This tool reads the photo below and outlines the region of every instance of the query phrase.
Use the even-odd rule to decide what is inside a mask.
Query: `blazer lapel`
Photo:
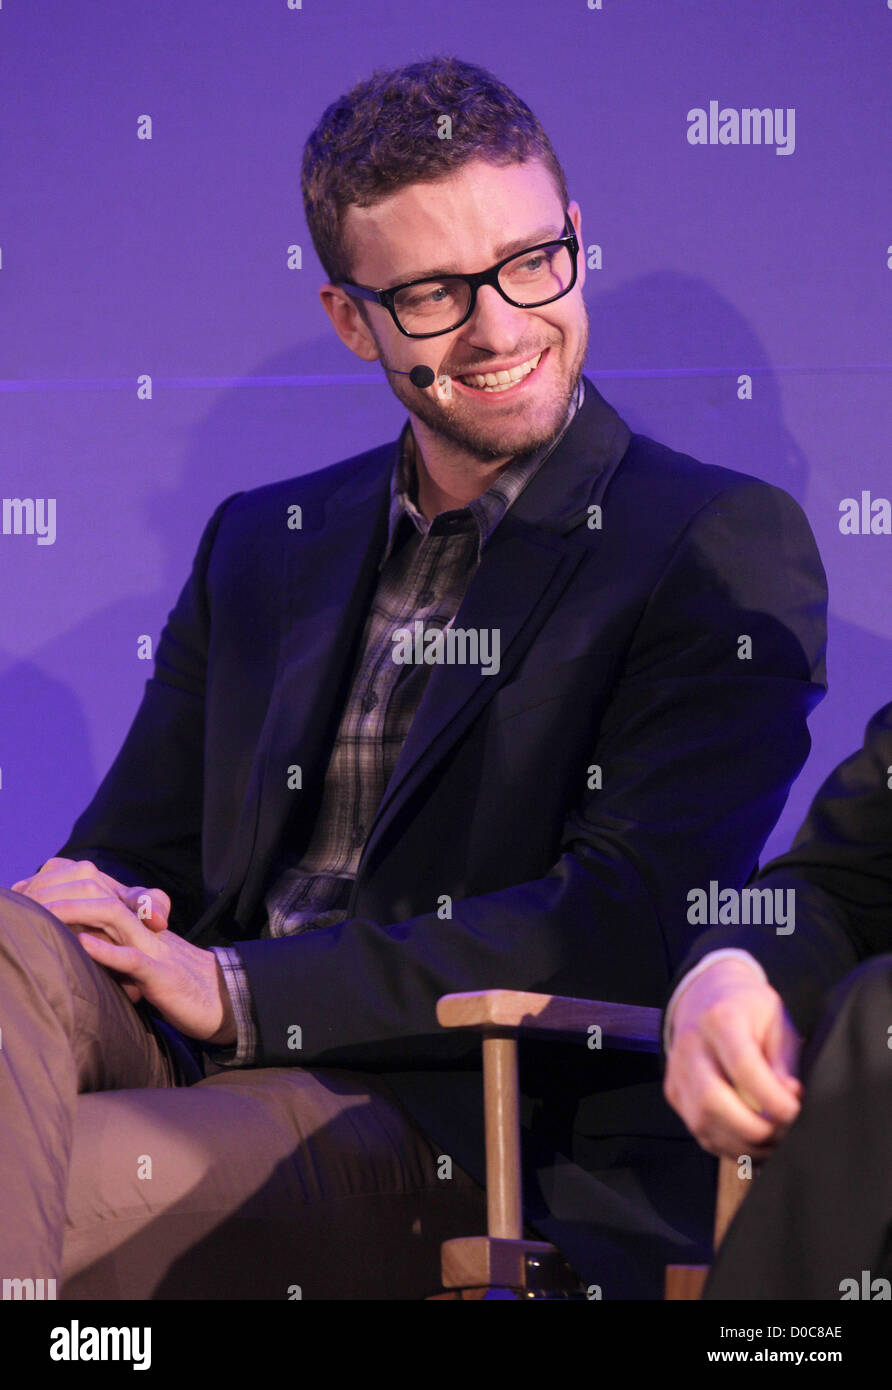
[[[627,426],[586,378],[584,402],[565,435],[497,527],[483,554],[454,622],[456,629],[497,629],[500,635],[500,671],[485,675],[480,665],[434,665],[408,734],[368,836],[362,858],[364,863],[413,790],[446,753],[514,670],[590,548],[593,532],[587,531],[585,545],[567,535],[588,517],[588,507],[602,495],[632,436]]]
[[[238,826],[233,836],[225,888],[189,934],[189,939],[206,936],[210,922],[239,894],[234,914],[245,927],[265,886],[270,859],[285,824],[299,807],[294,801],[304,793],[288,786],[288,767],[298,764],[304,789],[325,773],[321,763],[340,712],[342,692],[377,580],[377,565],[386,542],[390,477],[399,441],[377,451],[374,459],[326,500],[319,529],[288,532],[272,579],[281,588],[279,654],[268,707],[259,737]]]

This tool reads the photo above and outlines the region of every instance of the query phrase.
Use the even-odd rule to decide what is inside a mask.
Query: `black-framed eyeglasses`
[[[487,270],[475,274],[430,276],[385,289],[379,289],[343,282],[337,286],[350,295],[379,303],[388,310],[399,332],[413,338],[427,338],[453,331],[466,322],[474,311],[478,289],[483,285],[490,285],[514,308],[536,308],[552,302],[567,294],[576,283],[579,243],[568,214],[564,215],[566,233],[563,237],[533,246],[509,256]]]

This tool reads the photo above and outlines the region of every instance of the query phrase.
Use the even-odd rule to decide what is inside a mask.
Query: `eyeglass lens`
[[[565,293],[572,281],[573,263],[571,252],[567,246],[554,243],[535,251],[523,253],[505,264],[498,274],[499,285],[508,300],[518,307],[537,307]],[[467,283],[459,278],[443,277],[420,282],[399,292],[394,299],[394,308],[402,328],[409,333],[429,333],[446,331],[460,323],[467,313],[471,290]]]

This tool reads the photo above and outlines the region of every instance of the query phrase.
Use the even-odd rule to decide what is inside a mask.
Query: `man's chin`
[[[539,448],[557,433],[564,421],[569,405],[569,395],[566,401],[552,402],[548,409],[538,410],[533,418],[526,420],[520,417],[520,413],[507,415],[504,421],[480,421],[474,418],[473,401],[465,408],[454,400],[450,403],[417,402],[410,408],[436,435],[483,462],[526,454]]]

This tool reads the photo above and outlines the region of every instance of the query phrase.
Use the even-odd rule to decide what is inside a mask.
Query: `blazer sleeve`
[[[432,912],[394,923],[352,917],[340,924],[293,937],[235,942],[247,973],[259,1035],[262,1065],[428,1066],[471,1055],[475,1041],[438,1027],[435,1004],[442,994],[491,988],[530,990],[659,1006],[666,999],[668,982],[699,932],[686,921],[687,891],[714,878],[736,887],[745,884],[810,747],[806,716],[824,692],[826,585],[820,559],[802,510],[786,493],[751,479],[730,485],[701,507],[682,529],[642,615],[605,713],[594,730],[588,761],[602,767],[602,788],[589,791],[584,775],[576,803],[568,806],[559,853],[547,874],[494,892],[454,901],[449,922]]]
[[[159,638],[153,672],[123,745],[89,805],[80,816],[56,856],[89,860],[123,883],[163,888],[171,898],[170,929],[184,934],[204,909],[201,866],[202,788],[204,772],[204,699],[210,617],[206,589],[207,566],[223,514],[238,492],[221,501],[203,530],[190,574]]]
[[[892,702],[879,710],[868,722],[862,748],[841,763],[821,785],[790,850],[765,866],[755,881],[758,886],[794,892],[795,926],[790,935],[777,935],[768,926],[717,927],[697,939],[679,970],[678,979],[711,949],[732,944],[748,951],[761,963],[772,985],[777,989],[801,1034],[806,1035],[816,1022],[828,991],[864,958],[892,950]]]

